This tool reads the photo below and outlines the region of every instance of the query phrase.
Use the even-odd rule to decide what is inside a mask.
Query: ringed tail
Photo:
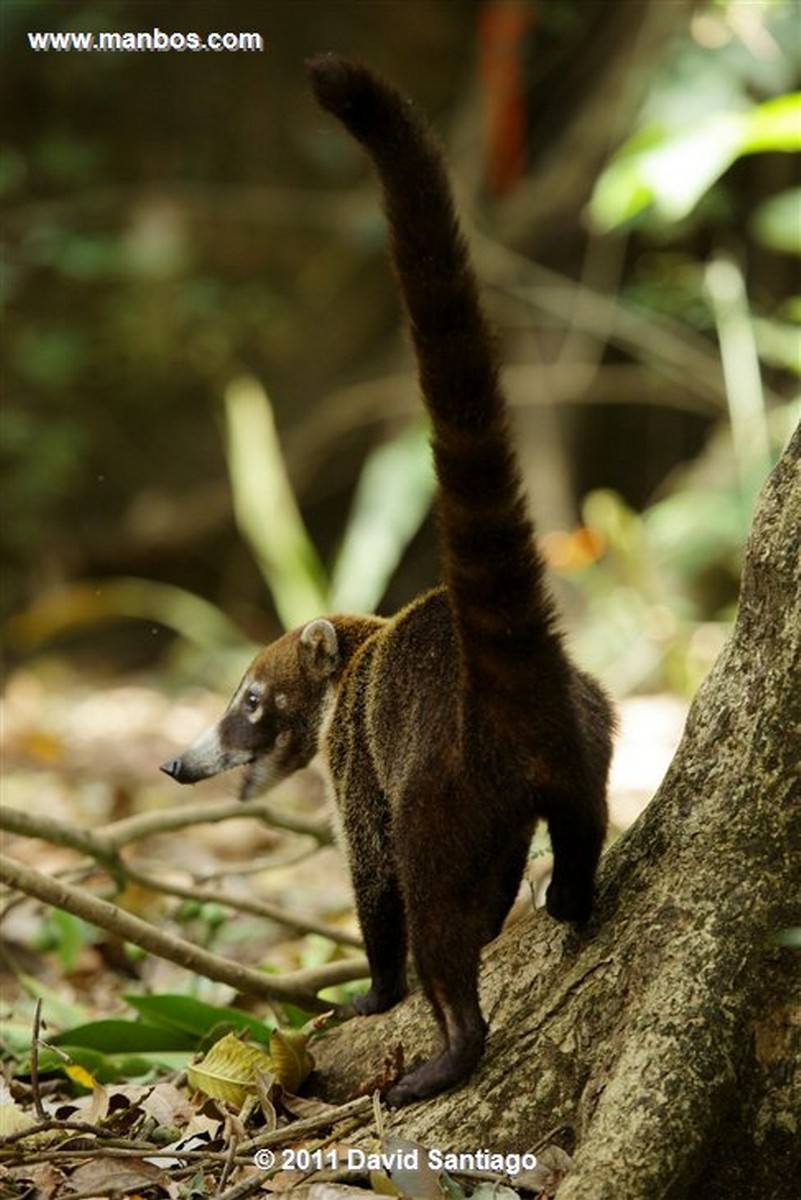
[[[440,489],[439,512],[445,555],[445,574],[459,637],[467,686],[499,700],[517,698],[513,708],[520,712],[521,695],[536,687],[531,668],[554,648],[556,638],[552,606],[510,436],[494,336],[483,313],[465,239],[460,229],[442,151],[421,114],[399,91],[361,65],[332,55],[319,55],[307,64],[317,104],[337,117],[372,159],[383,188],[383,201],[390,232],[391,255],[404,297],[417,357],[421,392],[433,426],[432,443]]]

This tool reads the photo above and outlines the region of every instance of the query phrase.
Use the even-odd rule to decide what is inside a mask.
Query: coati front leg
[[[371,973],[371,985],[367,992],[355,998],[352,1005],[361,1016],[387,1011],[406,995],[406,932],[403,906],[397,881],[393,874],[385,872],[376,877],[360,863],[352,872],[357,910]]]
[[[371,972],[371,985],[368,991],[354,1000],[354,1009],[363,1016],[385,1011],[400,1001],[407,992],[406,971],[407,937],[403,902],[398,881],[390,838],[388,806],[369,767],[365,766],[365,774],[356,793],[351,792],[344,814],[343,827],[347,843],[351,876],[359,921]],[[366,780],[371,786],[369,792],[363,787]]]

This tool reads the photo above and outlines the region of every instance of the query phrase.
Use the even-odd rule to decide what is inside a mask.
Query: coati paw
[[[426,1097],[418,1095],[411,1076],[406,1076],[391,1087],[384,1097],[385,1102],[389,1108],[399,1108]]]
[[[395,1006],[405,995],[405,989],[397,989],[390,991],[384,990],[371,986],[367,992],[354,998],[352,1004],[357,1014],[363,1016],[384,1012]]]
[[[578,886],[573,882],[555,877],[547,889],[545,906],[549,914],[556,920],[582,923],[588,921],[592,908],[592,889],[582,885]]]
[[[426,1099],[452,1086],[458,1079],[447,1078],[447,1073],[440,1077],[429,1069],[432,1064],[428,1063],[416,1070],[402,1077],[389,1089],[384,1098],[386,1104],[393,1109]]]
[[[395,1108],[432,1097],[461,1083],[474,1069],[481,1055],[485,1037],[483,1022],[482,1029],[468,1041],[464,1042],[455,1052],[446,1051],[425,1062],[394,1084],[385,1095],[385,1101],[389,1107]]]

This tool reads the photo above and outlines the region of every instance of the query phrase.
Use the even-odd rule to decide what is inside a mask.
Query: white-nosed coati
[[[405,995],[407,948],[443,1033],[444,1049],[395,1083],[387,1099],[396,1105],[433,1095],[468,1075],[481,1055],[487,1030],[479,1006],[477,982],[481,947],[497,935],[518,889],[536,821],[547,820],[555,859],[546,907],[557,920],[586,920],[606,824],[605,794],[613,718],[602,688],[569,661],[558,631],[510,440],[492,335],[483,315],[440,150],[414,106],[363,66],[321,55],[308,66],[315,97],[364,145],[381,178],[396,270],[409,315],[424,401],[432,419],[445,581],[391,618],[331,615],[285,635],[257,656],[219,723],[162,769],[184,784],[245,764],[244,794],[275,783],[321,752],[345,836],[359,917],[372,973],[371,989],[355,1003],[360,1013],[385,1011]]]

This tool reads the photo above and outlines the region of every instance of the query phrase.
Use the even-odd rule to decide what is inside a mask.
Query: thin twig
[[[30,1068],[31,1085],[33,1104],[37,1119],[41,1121],[46,1119],[46,1114],[41,1097],[39,1077],[39,1056],[42,998],[37,996],[33,1021]]]
[[[235,899],[212,891],[163,882],[138,870],[118,856],[118,849],[128,841],[134,841],[151,834],[157,829],[174,828],[172,817],[178,815],[184,822],[187,813],[174,814],[172,809],[160,814],[146,814],[109,825],[94,832],[78,829],[66,822],[5,806],[0,812],[0,827],[22,836],[41,838],[57,845],[67,846],[85,853],[112,876],[119,891],[128,882],[135,882],[152,890],[202,902],[214,902],[276,921],[300,933],[315,933],[339,944],[361,949],[361,942],[353,935],[333,929],[311,916],[291,913],[280,906],[263,900]],[[214,806],[212,815],[215,820],[222,820],[229,816],[240,815],[243,807],[247,808],[246,815],[265,819],[265,804],[260,800],[253,805],[239,806],[228,804]],[[208,817],[208,808],[199,806],[189,812],[189,823],[193,824]],[[309,823],[301,821],[302,829],[296,826],[292,831],[307,834],[312,830]],[[75,867],[67,869],[74,874]]]
[[[232,1123],[229,1113],[226,1117],[226,1124],[229,1134],[229,1145],[227,1158],[223,1164],[215,1195],[218,1197],[224,1188],[234,1168],[236,1156],[238,1151],[238,1144],[236,1134],[232,1127]]]
[[[315,819],[288,814],[262,798],[251,801],[230,800],[203,804],[178,806],[158,812],[141,813],[110,824],[103,829],[104,842],[116,849],[154,834],[173,830],[200,823],[217,823],[233,818],[250,817],[288,832],[313,837],[319,844],[333,844],[333,838],[327,818]]]
[[[264,1184],[264,1174],[259,1172],[243,1180],[226,1191],[218,1190],[215,1196],[215,1200],[244,1200],[255,1192],[261,1190]],[[222,1179],[219,1187],[222,1188]]]
[[[0,829],[27,837],[40,838],[53,844],[74,849],[93,858],[115,877],[125,872],[117,852],[124,846],[161,832],[167,832],[197,824],[216,823],[237,817],[250,817],[292,833],[313,837],[319,844],[331,844],[334,839],[326,820],[289,816],[260,799],[252,802],[227,801],[214,804],[184,806],[153,813],[146,812],[112,823],[93,832],[42,814],[32,814],[5,804],[0,810]]]
[[[313,933],[339,944],[359,949],[364,948],[360,939],[349,933],[335,929],[312,916],[290,912],[282,907],[265,900],[231,896],[214,890],[168,883],[136,869],[126,864],[126,875],[129,880],[151,890],[203,903],[216,903],[239,911],[273,920],[301,934]]]
[[[297,1120],[288,1126],[268,1131],[240,1144],[239,1153],[252,1152],[260,1148],[272,1146],[334,1126],[349,1118],[372,1112],[373,1100],[368,1096],[362,1096],[325,1112]]]
[[[62,1118],[50,1117],[46,1115],[35,1125],[0,1137],[0,1150],[4,1150],[18,1143],[52,1130],[66,1130],[93,1136],[112,1146],[124,1139],[110,1136],[101,1126],[88,1122],[72,1118]],[[123,1148],[140,1154],[162,1152],[160,1148],[149,1142],[139,1142],[133,1139],[125,1138]]]
[[[615,296],[604,294],[583,285],[581,310],[576,310],[577,284],[568,277],[540,265],[496,241],[471,230],[471,238],[483,280],[518,298],[527,304],[582,329],[584,333],[600,337],[605,342],[621,345],[642,361],[656,366],[682,382],[683,387],[714,400],[719,411],[723,411],[726,393],[721,365],[715,346],[686,325],[626,304]]]
[[[106,839],[102,830],[93,832],[42,814],[33,814],[4,804],[0,810],[0,829],[23,836],[41,839],[53,844],[76,850],[89,856],[102,866],[121,887],[124,883],[123,878],[124,867],[118,856],[117,847]]]
[[[193,878],[197,883],[206,884],[213,883],[218,880],[251,875],[285,868],[297,865],[317,853],[320,846],[307,843],[300,845],[296,844],[281,852],[270,853],[247,861],[227,861],[222,865],[204,867],[193,872]]]

